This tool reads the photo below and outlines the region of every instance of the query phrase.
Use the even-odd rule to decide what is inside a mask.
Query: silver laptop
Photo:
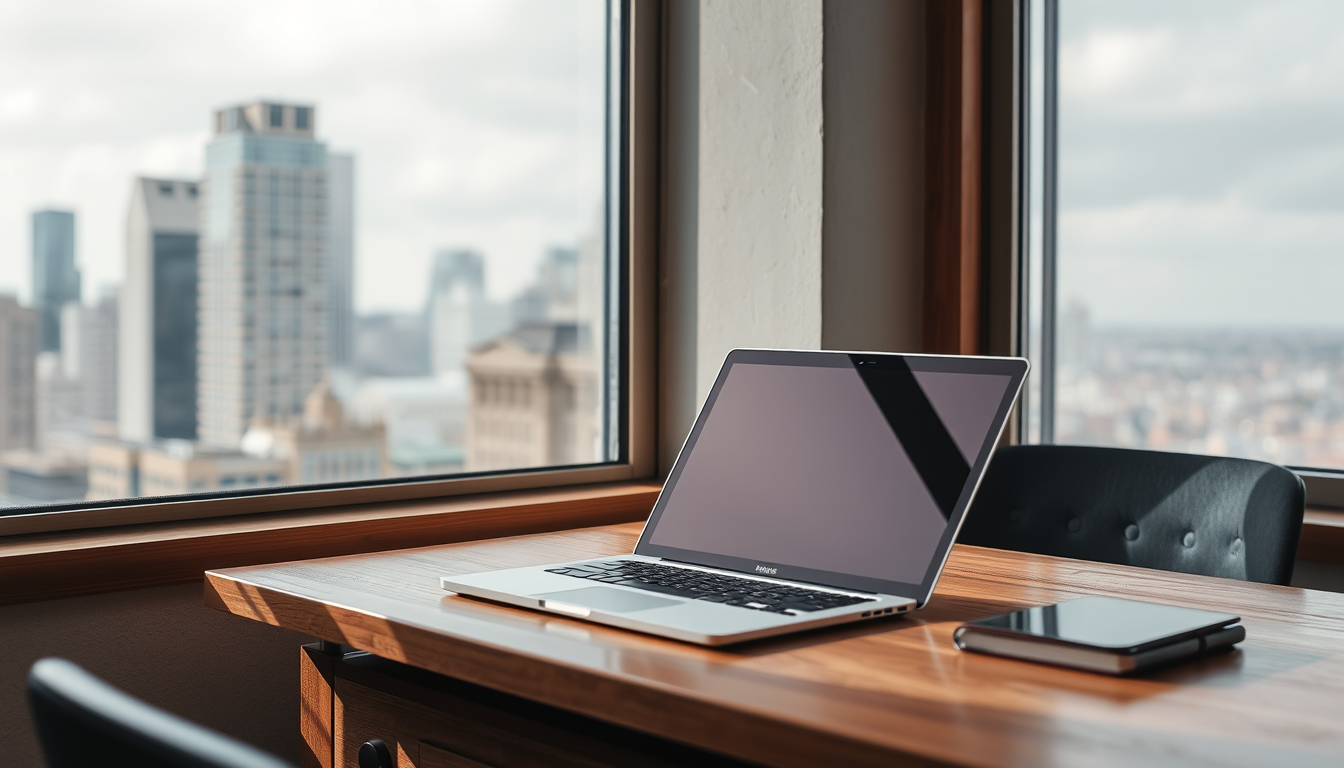
[[[730,352],[631,554],[441,578],[444,590],[704,645],[719,645],[904,613],[922,607],[929,598],[1029,368],[1025,359],[741,349]]]

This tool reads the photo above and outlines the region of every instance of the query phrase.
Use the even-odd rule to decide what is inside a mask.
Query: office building
[[[39,316],[38,311],[20,306],[14,297],[0,295],[0,373],[0,439],[0,451],[33,448],[36,441],[36,367],[39,343]]]
[[[13,450],[0,454],[0,463],[3,467],[5,493],[12,502],[23,504],[41,504],[85,500],[88,487],[88,465],[81,457],[60,451]]]
[[[314,389],[305,400],[303,414],[285,418],[258,418],[243,438],[241,446],[243,452],[258,458],[268,458],[283,461],[285,466],[284,479],[287,484],[305,484],[354,481],[373,479],[384,476],[387,469],[384,426],[379,423],[360,425],[347,422],[342,405],[325,382]]]
[[[86,496],[87,500],[104,500],[140,497],[139,465],[141,447],[136,444],[118,441],[100,441],[91,443],[87,450],[88,471]]]
[[[82,431],[84,427],[82,389],[78,379],[68,377],[59,353],[44,351],[38,354],[35,367],[37,412],[36,417],[36,447],[43,448],[54,433],[68,433]]]
[[[577,320],[579,311],[579,253],[576,249],[553,247],[546,251],[538,268],[535,282],[513,300],[513,318],[515,325],[533,322],[560,321],[573,322]]]
[[[507,330],[509,322],[507,308],[489,300],[485,291],[485,266],[481,254],[468,250],[441,251],[435,256],[428,309],[428,320],[431,370],[435,374],[459,383],[466,381],[462,366],[471,348]]]
[[[60,354],[63,377],[77,383],[79,390],[79,410],[81,417],[91,422],[115,423],[117,419],[118,397],[118,349],[119,307],[118,294],[116,288],[105,288],[93,306],[70,303],[63,308],[61,318],[62,348]]]
[[[233,449],[185,440],[156,440],[142,444],[120,441],[95,442],[87,448],[89,500],[208,492],[212,491],[375,479],[386,474],[385,432],[381,424],[359,425],[347,423],[340,403],[324,382],[306,398],[303,415],[274,419],[257,417],[240,442],[240,447]]]
[[[327,146],[315,139],[315,113],[311,106],[258,102],[216,111],[214,137],[207,147],[200,222],[198,368],[198,438],[209,445],[235,449],[254,418],[284,418],[302,413],[304,397],[327,375],[330,357]]]
[[[529,323],[473,351],[466,364],[470,375],[469,403],[466,436],[466,470],[471,471],[585,463],[596,459],[601,436],[597,396],[599,365],[586,347],[575,323]]]
[[[161,437],[192,441],[196,436],[196,328],[198,308],[198,270],[196,255],[200,192],[199,184],[188,180],[138,178],[133,182],[126,224],[126,271],[120,306],[117,425],[123,440],[146,441]]]
[[[134,179],[127,219],[125,282],[120,295],[117,428],[122,439],[142,442],[157,438],[195,439],[197,414],[198,239],[200,188],[196,181],[144,178]]]
[[[329,313],[330,365],[334,368],[348,368],[354,365],[355,323],[354,297],[355,203],[355,165],[353,155],[329,153],[327,157],[328,181],[328,246],[330,253],[328,271],[330,290]]]
[[[427,311],[409,313],[381,313],[356,317],[356,332],[355,355],[356,369],[362,376],[391,377],[415,377],[427,375],[430,369],[428,358]]]
[[[140,496],[162,496],[230,489],[240,490],[281,485],[285,482],[285,462],[276,459],[252,456],[239,451],[196,444],[189,441],[167,440],[138,449],[138,475]]]
[[[60,310],[67,302],[79,302],[81,293],[81,276],[75,265],[75,213],[67,211],[43,210],[32,213],[32,301],[40,316],[40,342],[42,351],[58,351],[60,347]]]
[[[451,473],[462,470],[464,459],[466,400],[465,388],[432,376],[398,376],[394,377],[371,377],[364,379],[353,399],[352,408],[355,423],[370,425],[380,424],[385,431],[385,443],[390,473],[401,476]]]

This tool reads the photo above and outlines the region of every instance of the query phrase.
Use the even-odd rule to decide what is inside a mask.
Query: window
[[[1237,456],[1326,471],[1344,469],[1344,320],[1338,309],[1337,286],[1344,282],[1344,114],[1344,8],[1332,2],[1258,0],[1164,4],[1073,0],[1032,3],[1030,105],[1030,243],[1029,352],[1037,364],[1025,425],[1028,441],[1107,445]]]
[[[0,157],[28,175],[6,174],[0,190],[0,294],[0,341],[9,370],[0,383],[0,416],[15,423],[36,412],[36,422],[0,435],[0,473],[9,457],[56,451],[85,467],[83,487],[53,499],[0,491],[0,514],[98,507],[188,489],[201,500],[272,485],[330,488],[421,482],[426,496],[447,492],[457,479],[499,476],[516,487],[563,482],[573,473],[593,481],[629,477],[626,264],[626,4],[615,0],[522,0],[513,3],[413,5],[366,2],[335,11],[311,0],[249,5],[207,0],[177,4],[153,24],[115,0],[80,22],[116,43],[62,66],[70,51],[37,44],[70,20],[37,1],[0,32],[0,93],[26,95],[0,126]],[[267,22],[277,17],[322,18],[295,57],[292,32]],[[509,405],[494,415],[477,393],[508,381]],[[183,49],[198,52],[184,66],[165,71],[158,62]],[[75,109],[95,96],[105,111]],[[489,426],[503,417],[512,425],[505,435]],[[596,391],[579,402],[566,392]],[[256,102],[258,92],[284,96]]]

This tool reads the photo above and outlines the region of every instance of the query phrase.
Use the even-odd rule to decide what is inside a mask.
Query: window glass
[[[1336,293],[1344,281],[1344,5],[1326,0],[1193,0],[1185,2],[1066,0],[1058,4],[1058,228],[1053,441],[1232,455],[1302,466],[1344,468],[1344,320]],[[1044,26],[1039,2],[1034,26],[1036,187],[1041,187]],[[1042,221],[1033,228],[1035,279],[1041,272]],[[1039,440],[1040,407],[1032,419]]]
[[[31,505],[317,483],[355,483],[608,462],[620,441],[607,433],[616,377],[606,363],[615,308],[609,300],[609,136],[609,32],[620,6],[601,0],[416,1],[194,0],[149,6],[133,0],[11,1],[0,26],[0,401],[0,505],[14,512]]]

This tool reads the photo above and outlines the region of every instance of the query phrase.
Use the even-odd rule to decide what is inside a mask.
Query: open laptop
[[[741,349],[730,352],[652,511],[632,554],[441,578],[444,590],[705,645],[720,645],[907,612],[922,607],[929,598],[1026,375],[1025,359]]]

